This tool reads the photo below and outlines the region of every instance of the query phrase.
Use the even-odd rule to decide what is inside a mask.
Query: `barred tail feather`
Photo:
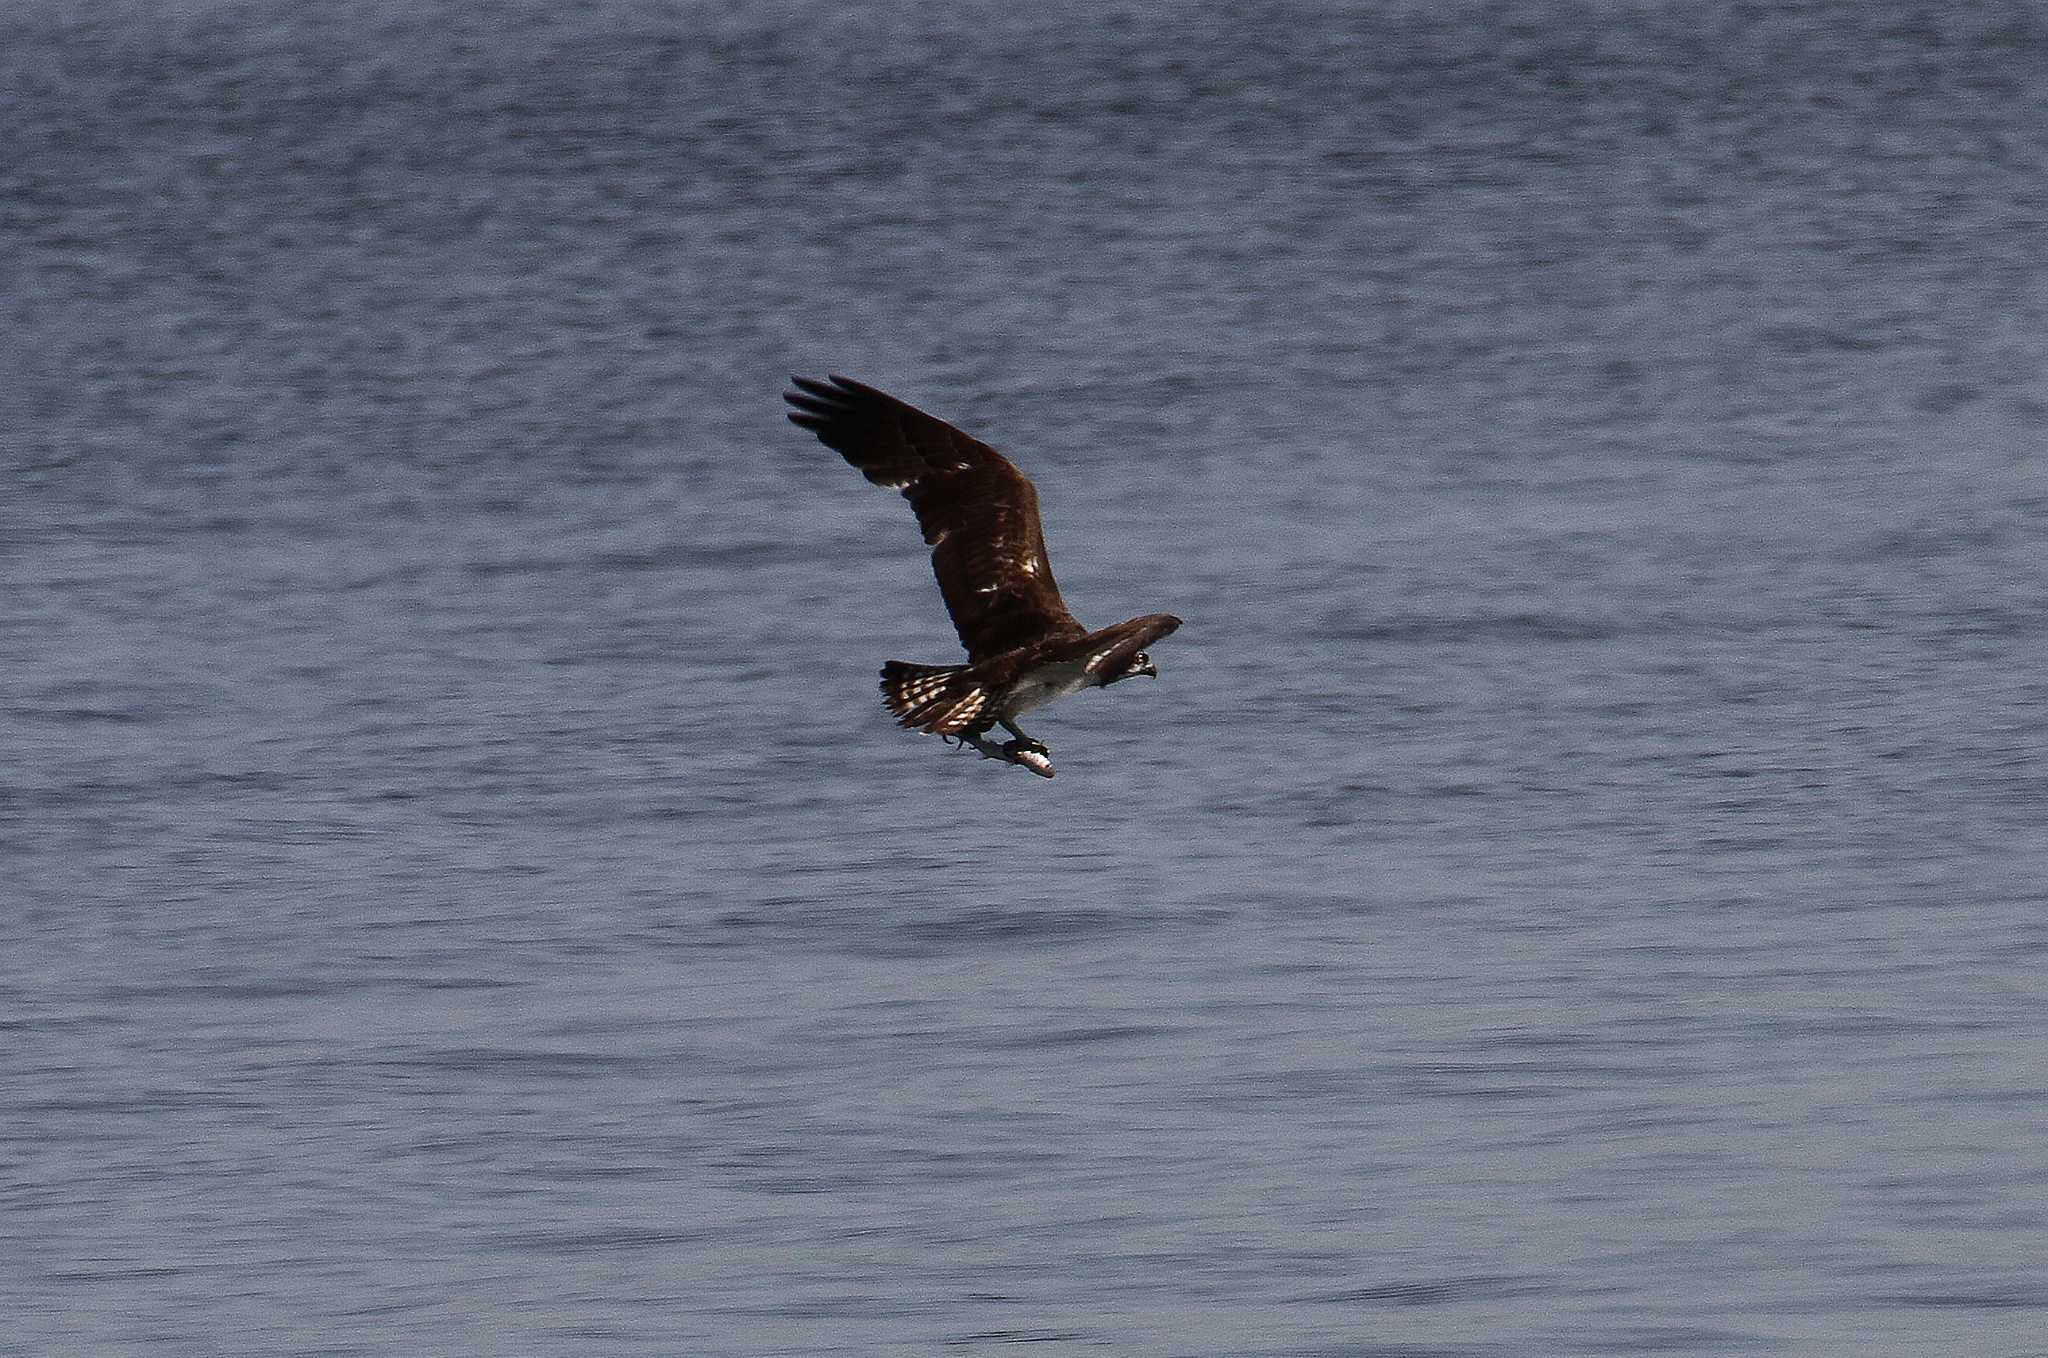
[[[929,666],[890,661],[882,668],[880,685],[886,705],[896,715],[900,725],[942,735],[977,732],[992,723],[981,717],[991,698],[967,666]]]

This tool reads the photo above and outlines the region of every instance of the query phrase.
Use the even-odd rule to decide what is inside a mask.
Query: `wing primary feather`
[[[865,383],[834,373],[826,381],[792,375],[792,389],[784,393],[789,421],[812,433],[875,484],[900,490],[909,501],[929,548],[938,585],[971,662],[1028,645],[1086,634],[1064,604],[1047,561],[1036,493],[1029,480],[995,449],[959,429]]]

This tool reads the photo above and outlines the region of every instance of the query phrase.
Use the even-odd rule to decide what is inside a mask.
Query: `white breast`
[[[1007,708],[1012,716],[1028,712],[1092,686],[1096,678],[1089,673],[1084,659],[1043,666],[1022,677],[1012,688],[1008,696]]]

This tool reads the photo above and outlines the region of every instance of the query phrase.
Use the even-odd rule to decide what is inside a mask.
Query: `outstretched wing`
[[[928,546],[941,593],[971,662],[1045,640],[1086,634],[1065,607],[1047,559],[1035,491],[1030,481],[997,451],[951,426],[874,388],[834,374],[827,383],[799,377],[785,396],[793,423],[810,430],[874,483],[899,489],[910,502]]]

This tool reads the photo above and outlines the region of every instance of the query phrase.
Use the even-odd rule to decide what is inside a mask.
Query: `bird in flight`
[[[837,452],[874,484],[899,489],[909,501],[929,547],[940,591],[968,657],[968,664],[944,666],[889,661],[880,671],[883,699],[901,726],[961,741],[990,757],[1053,777],[1048,748],[1018,727],[1017,717],[1078,691],[1158,672],[1146,649],[1182,625],[1178,617],[1154,612],[1091,633],[1070,615],[1049,567],[1034,485],[993,447],[877,389],[835,374],[826,381],[794,377],[788,418]],[[999,744],[985,737],[998,724],[1012,737]]]

